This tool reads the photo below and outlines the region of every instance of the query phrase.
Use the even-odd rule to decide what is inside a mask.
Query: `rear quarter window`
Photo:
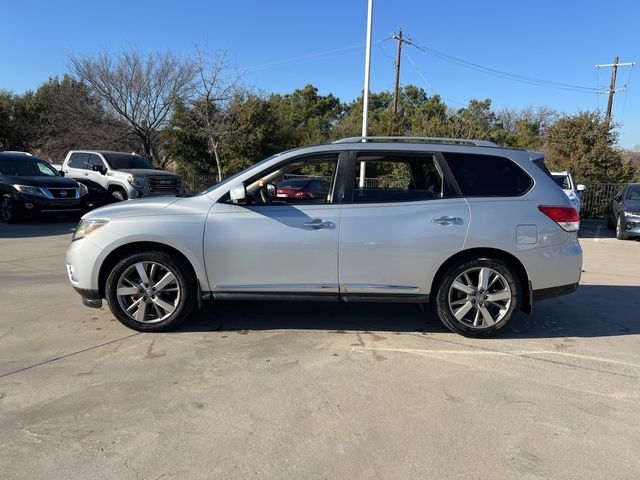
[[[520,196],[527,192],[533,184],[531,177],[512,161],[507,158],[497,156],[453,153],[449,153],[444,155],[448,165],[464,197],[501,197]]]

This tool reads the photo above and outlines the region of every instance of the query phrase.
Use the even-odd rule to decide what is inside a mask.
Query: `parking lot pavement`
[[[640,241],[619,242],[597,223],[585,222],[582,234],[585,259],[582,286],[574,294],[536,304],[532,315],[521,315],[503,337],[475,341],[447,332],[428,310],[425,314],[412,305],[221,303],[208,305],[179,331],[163,334],[138,334],[119,325],[107,310],[86,309],[67,283],[63,256],[74,224],[63,222],[0,226],[0,479],[258,478],[600,478],[638,479],[640,436]]]

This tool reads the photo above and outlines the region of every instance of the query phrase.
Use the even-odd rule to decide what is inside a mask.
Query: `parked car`
[[[576,210],[580,213],[581,209],[581,194],[586,190],[586,186],[582,184],[575,184],[572,174],[568,171],[563,171],[561,172],[551,172],[554,179],[560,188],[562,188]]]
[[[636,237],[640,237],[640,183],[631,183],[624,186],[609,203],[607,219],[607,226],[611,229],[615,228],[617,238],[621,240],[630,239]]]
[[[327,180],[311,177],[305,178],[287,179],[277,184],[276,189],[276,198],[285,198],[293,200],[306,200],[316,198],[326,198],[329,191],[330,184]]]
[[[0,152],[0,216],[4,222],[11,223],[27,215],[66,214],[76,215],[81,214],[88,189],[74,180],[64,177],[47,162],[25,152]]]
[[[486,337],[504,329],[522,309],[529,313],[535,301],[575,291],[581,275],[582,251],[578,242],[579,214],[548,173],[541,153],[502,148],[486,141],[396,137],[356,137],[324,145],[291,150],[269,158],[192,197],[154,198],[115,204],[92,211],[83,217],[75,232],[66,259],[69,280],[89,307],[100,307],[104,298],[115,316],[126,326],[139,331],[163,331],[180,323],[202,299],[321,300],[356,302],[434,302],[439,318],[450,330],[469,336]],[[277,197],[277,185],[289,175],[303,175],[309,171],[332,172],[328,195],[300,200]],[[372,188],[360,182],[360,166],[363,175],[385,177]]]
[[[184,195],[184,185],[181,176],[174,173],[155,169],[149,161],[138,155],[128,153],[104,151],[72,150],[67,155],[63,163],[62,171],[69,177],[79,181],[88,187],[93,197],[106,203],[111,199],[122,200],[144,197],[164,195]]]

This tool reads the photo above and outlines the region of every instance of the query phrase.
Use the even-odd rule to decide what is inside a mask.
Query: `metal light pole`
[[[365,60],[364,88],[363,99],[362,140],[364,142],[367,136],[368,124],[368,114],[370,75],[371,45],[372,33],[373,5],[373,0],[368,0],[367,31],[366,43]],[[364,189],[366,169],[366,162],[360,162],[360,168],[359,187]]]

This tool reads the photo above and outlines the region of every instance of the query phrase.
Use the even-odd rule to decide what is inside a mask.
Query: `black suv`
[[[87,188],[72,179],[65,178],[47,162],[29,154],[20,152],[0,152],[0,217],[7,223],[14,222],[22,216],[30,214],[76,214],[81,213],[87,193]]]

